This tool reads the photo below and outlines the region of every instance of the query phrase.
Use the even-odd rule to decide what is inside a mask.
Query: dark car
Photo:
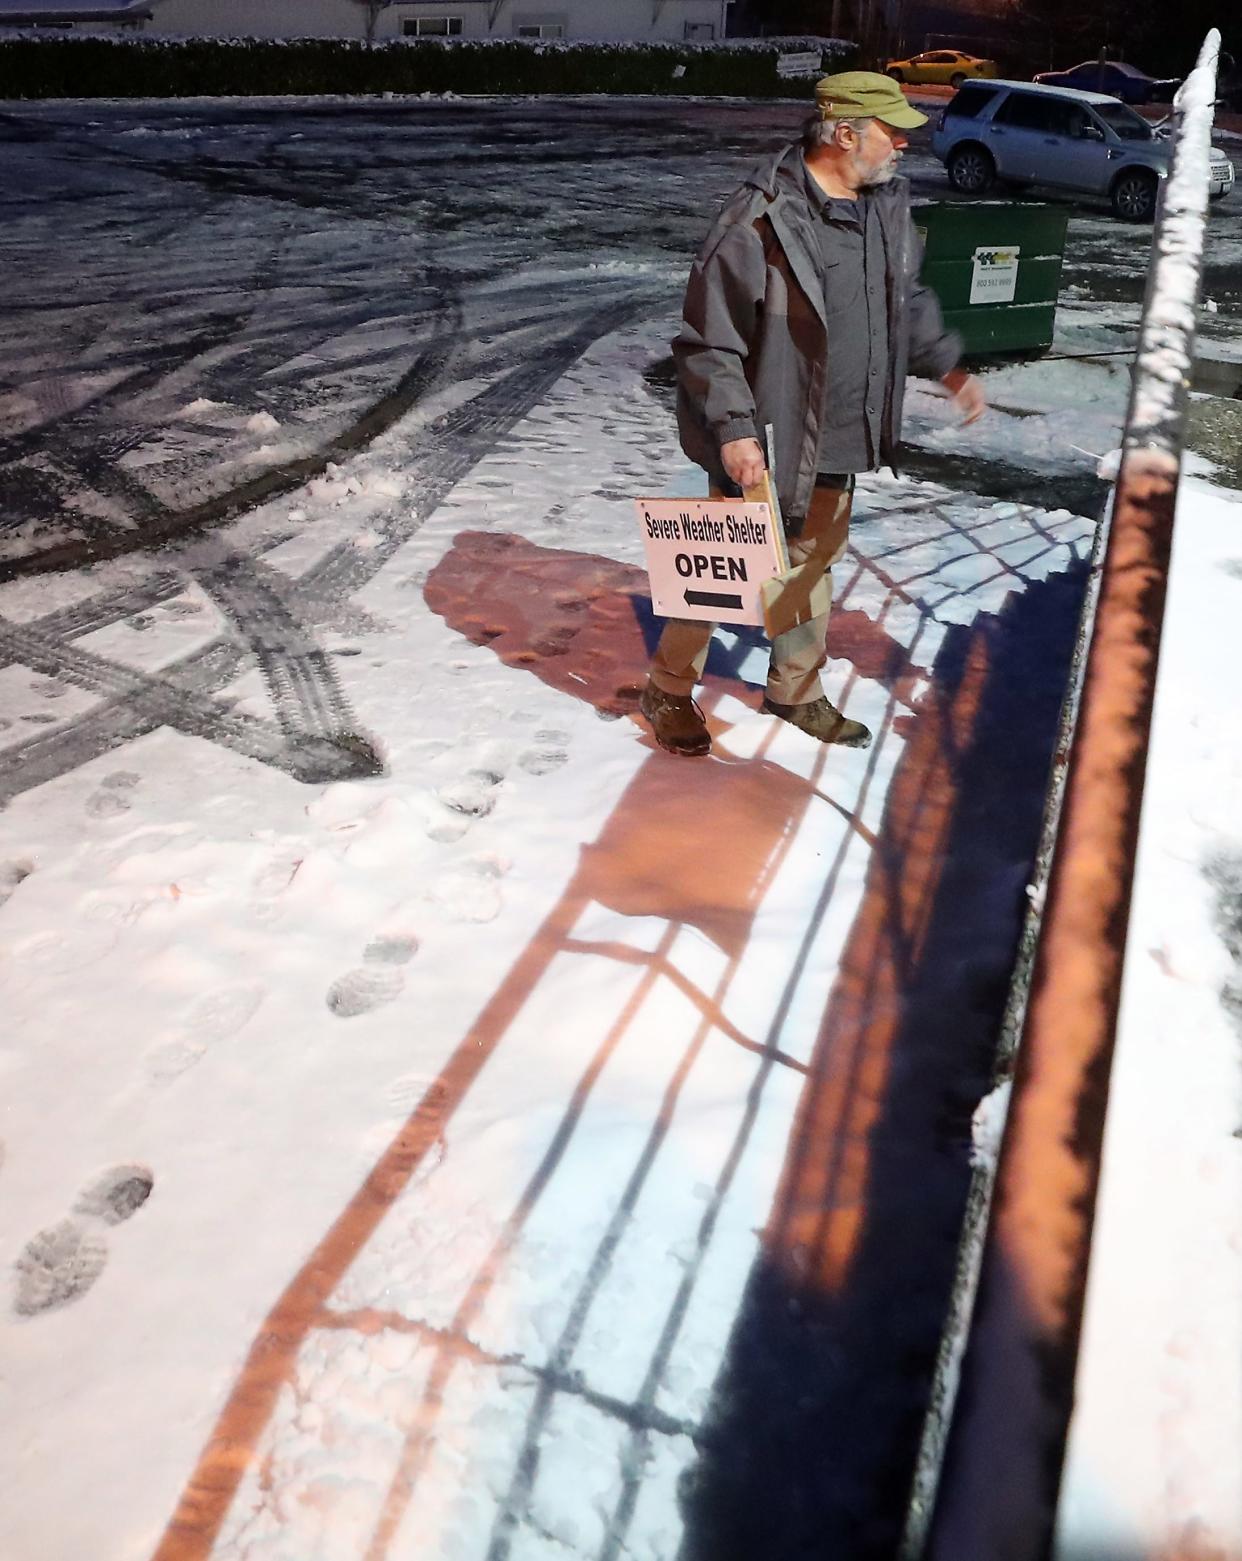
[[[1134,66],[1120,61],[1104,61],[1093,60],[1081,63],[1065,71],[1040,73],[1033,78],[1037,83],[1107,94],[1127,103],[1169,102],[1180,81],[1172,78],[1154,79]]]
[[[1227,76],[1217,81],[1217,103],[1231,112],[1242,112],[1242,72],[1234,76]]]

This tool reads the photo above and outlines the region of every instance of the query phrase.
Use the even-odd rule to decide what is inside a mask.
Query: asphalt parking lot
[[[299,464],[334,442],[348,455],[430,393],[451,357],[462,368],[517,353],[534,363],[557,341],[578,339],[612,316],[675,312],[687,265],[719,201],[760,154],[796,134],[805,108],[792,102],[493,99],[482,101],[277,100],[11,104],[0,110],[0,259],[7,288],[0,310],[0,465],[8,501],[3,521],[5,561],[26,559],[60,538],[86,534],[153,540],[242,511],[299,478]],[[1072,201],[1060,321],[1072,350],[1123,353],[1132,346],[1146,278],[1149,231],[1118,223],[1101,204]],[[1205,336],[1242,333],[1242,195],[1213,208],[1205,267]],[[955,200],[923,130],[914,134],[905,164],[916,200]]]

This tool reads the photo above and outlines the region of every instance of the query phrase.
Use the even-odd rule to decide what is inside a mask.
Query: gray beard
[[[870,179],[861,185],[860,188],[866,190],[876,189],[891,181],[896,175],[898,171],[898,165],[892,164],[878,172]]]

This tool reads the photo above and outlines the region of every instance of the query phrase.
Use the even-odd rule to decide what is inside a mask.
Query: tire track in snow
[[[186,581],[181,574],[170,570],[160,570],[139,583],[126,585],[118,590],[101,592],[86,600],[44,615],[25,626],[47,641],[55,642],[73,640],[111,626],[123,620],[161,605],[186,592]],[[14,624],[15,635],[0,646],[0,669],[21,660],[14,648],[19,645],[22,629]]]
[[[275,258],[296,219],[287,217],[276,246],[254,273],[246,309],[219,311],[172,350],[140,344],[141,367],[61,420],[54,433],[94,444],[65,463],[62,456],[30,489],[36,500],[58,481],[83,485],[100,499],[114,529],[0,566],[0,578],[115,557],[208,529],[320,474],[330,461],[362,447],[418,403],[461,377],[463,357],[478,343],[468,371],[479,377],[520,358],[519,366],[426,436],[418,503],[383,526],[383,545],[369,551],[345,544],[297,585],[236,558],[182,566],[216,604],[237,637],[218,640],[140,684],[129,684],[124,666],[109,697],[101,656],[90,679],[67,652],[64,680],[98,692],[102,703],[67,725],[29,738],[0,757],[2,784],[20,790],[164,723],[263,755],[305,777],[315,772],[305,742],[333,743],[353,725],[333,664],[313,642],[312,628],[341,615],[344,597],[378,570],[451,488],[587,345],[635,309],[632,291],[617,309],[615,281],[571,276],[548,293],[546,280],[517,276],[503,254],[453,255],[453,268],[419,266],[400,288],[391,267],[382,268],[381,291],[405,302],[404,316],[431,339],[397,384],[316,455],[275,468],[203,503],[174,510],[116,461],[126,447],[115,438],[100,444],[99,428],[193,363],[215,362],[205,383],[214,391],[227,364],[226,394],[242,369],[248,384],[288,362],[289,337],[275,326],[254,334],[255,317],[278,280]],[[36,644],[14,626],[0,646],[0,659],[32,662],[50,672],[57,637],[76,638],[179,594],[179,574],[162,573],[150,588],[132,586],[50,616]],[[226,689],[250,653],[262,672],[281,729],[295,750],[276,758],[270,734],[231,725],[212,696]],[[374,285],[339,296],[340,262],[326,267],[313,249],[309,287],[331,299],[329,341],[376,322]],[[55,141],[62,159],[150,172],[152,161],[110,141],[101,149],[75,126],[43,125],[35,139]],[[272,194],[267,175],[214,161],[200,181],[217,204],[220,187],[241,178],[248,194]],[[277,178],[308,176],[278,154],[279,138],[269,136],[259,155]],[[570,300],[579,324],[583,305],[594,306],[585,326],[547,347],[546,325],[563,325]],[[46,421],[4,450],[9,459],[34,454],[50,426]],[[331,169],[341,191],[366,181],[361,162],[351,169]],[[168,679],[202,697],[158,699],[154,690]],[[325,357],[324,374],[358,371],[359,358]],[[471,328],[465,329],[458,275],[470,289]],[[340,754],[319,752],[325,776],[340,772]],[[164,158],[153,171],[183,173]],[[304,339],[296,342],[298,357],[315,350]],[[201,297],[202,287],[187,290],[187,302]],[[601,311],[598,293],[612,294]],[[136,690],[128,704],[120,688]]]
[[[107,740],[103,746],[83,741],[76,724],[45,739],[37,738],[0,756],[0,804],[83,763],[83,746],[93,756],[116,746],[117,725],[134,737],[166,725],[206,739],[306,780],[339,779],[374,773],[374,759],[311,731],[291,736],[283,727],[232,710],[224,703],[164,678],[129,669],[68,644],[48,640],[27,628],[0,620],[0,652],[44,675],[67,682],[104,699],[104,709],[92,713],[84,725],[98,729],[102,721]]]
[[[363,449],[453,377],[451,370],[461,349],[459,298],[454,294],[442,300],[440,312],[447,334],[421,351],[393,389],[366,409],[356,420],[313,453],[272,467],[219,495],[180,510],[169,509],[152,497],[153,511],[147,523],[130,532],[66,541],[19,558],[0,562],[0,582],[32,574],[73,569],[156,547],[225,523],[322,475],[330,462],[340,462]]]
[[[337,742],[352,726],[353,715],[330,661],[289,606],[280,574],[256,561],[233,554],[212,565],[193,568],[191,576],[227,618],[262,673],[280,725],[291,740],[313,735]]]
[[[343,600],[377,574],[457,484],[593,343],[652,305],[651,295],[630,291],[580,320],[552,345],[476,395],[426,436],[428,445],[416,463],[419,480],[413,503],[382,524],[379,545],[364,549],[349,542],[338,544],[292,585],[245,573],[243,560],[220,576],[218,559],[207,566],[208,579],[201,580],[191,553],[175,572],[164,567],[153,578],[60,610],[28,625],[6,624],[0,636],[0,664],[18,662],[104,695],[104,703],[65,726],[0,752],[0,803],[164,725],[213,740],[314,783],[372,771],[355,767],[368,757],[343,749],[327,735],[349,727],[352,718],[327,657],[306,655],[310,630],[338,618]],[[216,603],[237,627],[242,641],[219,639],[168,666],[157,676],[137,674],[77,650],[66,642],[180,594],[189,580],[223,596]],[[253,647],[261,647],[281,727],[234,715],[211,697],[234,681]],[[425,355],[423,395],[433,394],[456,375],[461,339],[450,333]],[[270,606],[277,593],[283,607]]]
[[[440,275],[424,286],[440,285],[435,308],[411,318],[429,329],[431,340],[394,387],[319,450],[272,467],[238,485],[179,511],[168,506],[138,480],[116,464],[116,448],[95,446],[71,460],[58,451],[55,465],[136,522],[132,527],[116,525],[96,535],[71,538],[10,560],[0,560],[0,581],[45,571],[66,569],[113,558],[229,521],[246,510],[291,491],[322,474],[328,463],[348,458],[450,381],[446,373],[450,357],[460,360],[472,338],[502,334],[503,343],[489,342],[488,351],[470,365],[472,373],[484,374],[514,357],[515,338],[565,320],[565,298],[556,307],[543,303],[503,322],[488,311],[466,332],[459,293]],[[90,403],[52,425],[46,422],[0,447],[0,465],[38,450],[51,427],[94,438],[101,412],[110,415],[116,399],[153,388],[197,357],[211,356],[232,343],[249,316],[235,315],[228,330],[203,335],[174,355],[92,398]],[[229,358],[230,369],[243,362],[250,377],[269,376],[288,358],[288,344],[278,331],[262,345],[244,346]],[[374,320],[374,311],[348,305],[346,326]],[[208,370],[204,388],[219,393],[218,368]],[[494,414],[485,408],[480,415],[506,417],[502,403]],[[598,283],[582,290],[597,294]],[[300,346],[298,357],[314,349]]]
[[[356,590],[380,570],[464,476],[468,474],[592,344],[652,306],[651,296],[632,292],[597,311],[543,351],[536,360],[524,363],[440,420],[440,426],[428,436],[428,449],[417,459],[418,490],[410,509],[379,524],[380,545],[361,550],[349,542],[336,545],[306,573],[302,582],[308,591],[339,597]]]
[[[100,410],[122,397],[142,394],[170,374],[218,346],[236,332],[248,316],[249,311],[233,311],[207,316],[208,323],[202,331],[165,347],[153,349],[155,361],[151,363],[148,351],[146,364],[109,386],[102,388],[87,400],[0,442],[0,469],[42,449],[50,432],[74,431],[77,427],[95,421]]]

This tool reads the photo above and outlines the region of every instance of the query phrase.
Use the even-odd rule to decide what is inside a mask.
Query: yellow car
[[[959,87],[967,78],[995,78],[997,71],[996,61],[980,58],[954,50],[945,49],[928,51],[906,59],[889,60],[885,72],[896,81],[909,84],[938,84]]]

